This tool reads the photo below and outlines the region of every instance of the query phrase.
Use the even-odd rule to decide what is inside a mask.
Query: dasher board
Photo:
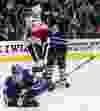
[[[0,42],[0,62],[16,62],[20,61],[18,62],[25,61],[32,61],[32,58],[28,50],[25,50],[24,45],[24,41],[2,41],[4,42]]]

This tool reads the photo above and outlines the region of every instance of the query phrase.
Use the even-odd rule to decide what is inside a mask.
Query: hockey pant
[[[63,76],[65,72],[65,65],[66,67],[65,59],[64,54],[65,56],[66,48],[49,48],[48,51],[47,61],[48,73],[48,78],[51,78],[53,72],[53,68],[55,64],[56,61],[59,69],[60,76]]]
[[[47,43],[43,43],[42,45],[35,44],[33,45],[31,44],[27,47],[32,57],[35,62],[38,62],[38,60],[43,59],[44,59],[45,56],[47,51],[47,45],[48,47]]]

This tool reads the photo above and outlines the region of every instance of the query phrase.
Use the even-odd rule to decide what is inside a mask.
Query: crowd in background
[[[96,22],[96,17],[99,16],[100,16],[100,3],[96,0],[97,1],[83,0],[85,1],[79,0],[66,0],[62,1],[62,3],[58,0],[57,0],[54,2],[53,0],[49,0],[51,1],[47,3],[49,4],[44,5],[45,9],[44,7],[44,15],[46,15],[44,18],[42,15],[43,19],[47,19],[48,20],[49,28],[50,30],[51,28],[52,27],[56,25],[56,30],[58,27],[58,30],[62,32],[62,30],[65,34],[67,39],[68,38],[72,38],[77,37],[79,38],[90,37],[90,39],[92,34],[94,37],[93,33],[96,32],[96,28],[98,24],[97,20]],[[48,13],[45,12],[48,10]],[[46,7],[47,5],[47,9]]]
[[[98,25],[96,21],[96,16],[100,16],[100,2],[97,0],[96,1],[92,0],[70,0],[15,0],[1,0],[0,3],[0,40],[23,40],[23,36],[25,31],[25,17],[31,16],[31,8],[35,6],[35,2],[38,1],[40,2],[42,9],[43,13],[42,11],[41,19],[47,23],[48,23],[49,29],[56,30],[58,30],[62,32],[65,32],[66,37],[78,37],[77,35],[81,36],[84,34],[82,33],[95,32],[96,30],[95,26],[96,27]]]

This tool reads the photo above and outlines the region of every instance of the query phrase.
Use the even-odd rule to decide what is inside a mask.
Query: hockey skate
[[[52,78],[53,77],[50,77],[48,73],[44,72],[43,74],[43,78],[47,80],[48,82],[48,91],[50,91],[51,93],[51,91],[55,90],[56,86],[55,88],[55,83],[53,83]]]
[[[51,92],[55,90],[56,86],[55,85],[52,81],[53,80],[48,80],[48,91]]]
[[[17,106],[20,107],[39,107],[39,104],[35,98],[32,94],[30,90],[28,89],[25,89],[21,90],[21,92],[16,96],[18,96],[17,101]]]
[[[55,83],[57,88],[58,87],[62,87],[69,88],[71,85],[72,81],[71,77],[65,77],[65,75],[61,75],[59,81],[58,79]]]

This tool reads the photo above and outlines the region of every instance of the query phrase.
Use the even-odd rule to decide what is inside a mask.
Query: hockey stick
[[[92,56],[82,63],[74,68],[71,72],[67,73],[66,75],[72,74],[73,72],[81,68],[81,67],[95,59],[96,55],[92,55]],[[96,49],[97,45],[100,45],[100,41],[96,42],[90,42],[92,43],[90,47],[89,48],[95,47],[93,46],[96,44],[96,48],[95,46]]]
[[[75,67],[72,71],[66,74],[67,75],[71,74],[81,68],[86,64],[90,63],[91,61],[95,59],[96,56],[92,56],[85,61],[79,65]]]
[[[94,60],[96,56],[92,56],[85,61],[79,65],[77,66],[71,71],[65,74],[65,78],[68,77],[69,77],[69,75],[83,67],[85,65],[89,63],[93,60]],[[65,86],[65,84],[69,81],[66,81],[66,79],[62,80],[57,80],[55,83],[57,89],[57,87],[61,87]],[[71,80],[72,82],[72,77],[70,78]],[[68,83],[69,85],[71,84],[69,83]]]
[[[79,65],[77,66],[71,71],[65,74],[66,77],[67,75],[67,77],[74,72],[81,68],[85,65],[89,63],[93,60],[95,59],[96,55],[92,55],[92,56]],[[59,81],[56,81],[56,87],[58,83],[59,85],[61,82],[61,80],[57,80]],[[95,44],[91,44],[90,48],[94,47]],[[96,48],[98,44],[99,46],[100,42],[100,40],[96,45]],[[64,83],[60,84],[63,85],[64,85]],[[66,80],[66,79],[65,78],[65,80]]]

